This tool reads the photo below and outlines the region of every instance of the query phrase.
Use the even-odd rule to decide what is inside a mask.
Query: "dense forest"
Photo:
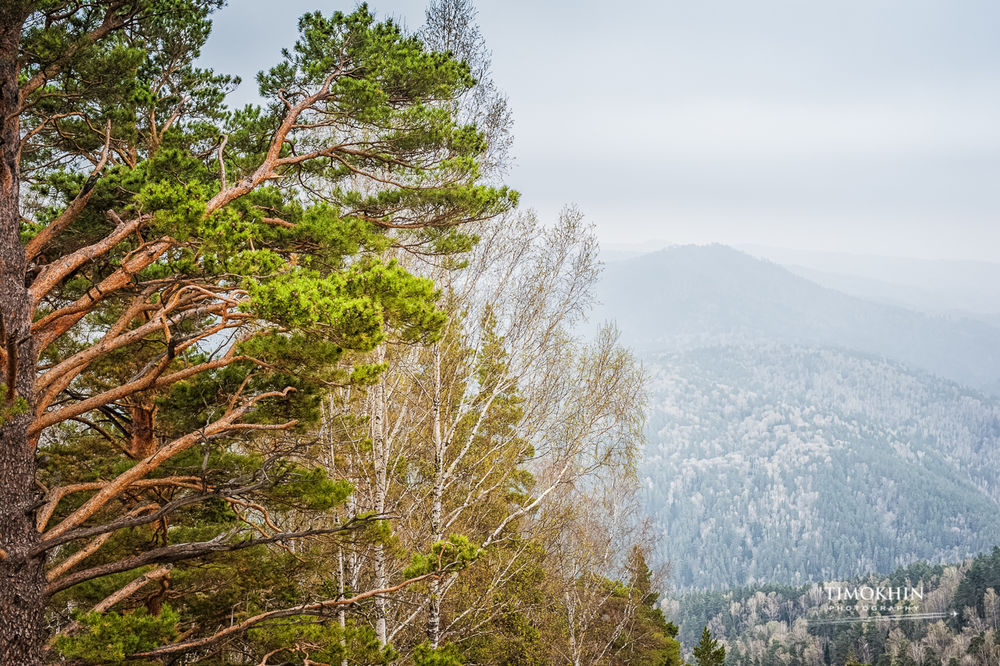
[[[667,602],[669,616],[681,624],[680,639],[694,642],[705,626],[726,646],[726,664],[753,666],[789,665],[814,666],[837,664],[891,666],[983,666],[999,663],[1000,647],[1000,547],[991,552],[953,565],[910,564],[887,575],[873,574],[843,581],[797,587],[753,586],[724,591],[692,593]],[[855,600],[838,603],[837,592],[825,588],[857,587],[918,589],[924,595],[900,602],[881,602],[875,610],[869,610],[873,604]]]
[[[598,265],[593,233],[573,208],[544,223],[515,208],[519,195],[502,184],[510,145],[510,110],[490,77],[490,57],[467,0],[435,0],[420,31],[409,32],[367,9],[302,16],[298,41],[256,79],[263,104],[227,108],[236,78],[195,65],[220,0],[10,0],[0,5],[0,184],[0,448],[0,664],[434,664],[681,663],[676,631],[656,606],[663,572],[648,565],[650,531],[636,519],[636,462],[643,429],[642,371],[609,328],[586,340],[570,334],[589,304]]]
[[[648,443],[642,469],[646,509],[656,523],[661,558],[671,562],[671,583],[682,589],[705,589],[764,583],[801,584],[894,569],[917,560],[958,561],[1000,543],[1000,491],[996,470],[1000,462],[1000,408],[995,399],[890,360],[843,350],[771,342],[711,347],[684,352],[646,355],[649,399]]]

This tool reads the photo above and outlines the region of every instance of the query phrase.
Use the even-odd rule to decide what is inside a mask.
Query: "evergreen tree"
[[[656,582],[654,574],[647,564],[645,554],[640,546],[636,545],[630,550],[628,566],[631,587],[634,592],[640,595],[641,603],[637,613],[636,628],[628,635],[629,648],[625,653],[629,655],[631,663],[652,664],[659,666],[683,666],[683,661],[680,643],[677,639],[679,629],[675,624],[667,622],[657,603],[659,596],[653,587]]]
[[[720,645],[717,640],[713,639],[711,634],[706,626],[703,630],[700,642],[693,648],[693,655],[695,658],[696,666],[723,666],[725,661],[725,647]]]
[[[236,80],[194,66],[218,0],[22,1],[0,8],[0,107],[3,153],[0,205],[0,326],[4,391],[0,421],[0,664],[38,663],[48,624],[41,616],[51,597],[59,649],[82,659],[97,636],[115,635],[119,652],[153,658],[216,650],[245,634],[263,642],[279,639],[253,628],[265,620],[320,612],[377,595],[369,588],[324,598],[323,566],[308,576],[288,576],[310,548],[303,539],[343,539],[360,530],[376,543],[387,538],[380,514],[348,515],[323,523],[319,516],[345,504],[353,488],[330,478],[304,454],[321,393],[331,385],[370,384],[385,368],[366,354],[390,337],[413,344],[435,340],[444,322],[435,287],[385,254],[402,245],[438,255],[464,251],[476,240],[458,227],[492,217],[514,205],[514,192],[480,184],[479,156],[488,148],[481,130],[457,120],[453,101],[475,84],[467,65],[425,46],[391,22],[378,22],[364,5],[352,14],[308,14],[300,20],[301,37],[280,63],[257,77],[266,105],[227,112],[222,101]],[[461,539],[447,538],[392,575],[394,585],[409,584],[475,554]],[[111,610],[144,598],[150,618],[135,643]],[[275,587],[241,591],[231,581],[252,571]]]

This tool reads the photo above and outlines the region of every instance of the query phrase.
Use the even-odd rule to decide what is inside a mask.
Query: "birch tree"
[[[405,650],[425,637],[432,648],[473,637],[497,619],[503,608],[495,600],[526,571],[525,557],[558,530],[559,515],[544,508],[565,489],[600,470],[628,473],[641,435],[641,371],[608,330],[590,345],[577,341],[568,333],[587,309],[591,281],[597,276],[596,245],[580,214],[568,208],[555,226],[545,229],[529,214],[511,217],[503,224],[475,228],[482,238],[460,271],[434,263],[422,269],[444,287],[448,320],[439,339],[424,349],[398,344],[388,371],[368,395],[385,408],[393,447],[390,459],[372,458],[388,472],[355,479],[361,497],[389,492],[394,536],[404,554],[459,533],[481,549],[485,570],[474,576],[484,587],[473,592],[455,576],[433,578],[415,594],[403,591],[389,616],[387,639]],[[373,558],[376,579],[382,565]],[[463,592],[448,601],[453,589]]]

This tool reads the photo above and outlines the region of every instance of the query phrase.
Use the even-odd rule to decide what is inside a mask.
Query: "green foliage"
[[[19,415],[27,413],[31,407],[23,397],[16,395],[13,400],[7,400],[7,393],[8,387],[4,384],[0,384],[0,426]]]
[[[276,504],[312,511],[328,511],[342,504],[353,491],[353,486],[348,480],[330,480],[326,470],[319,468],[305,468],[289,463],[284,463],[274,472],[282,477],[282,481],[276,485],[271,497]]]
[[[477,559],[481,551],[473,545],[466,536],[451,534],[448,539],[435,542],[432,546],[429,554],[414,554],[410,564],[403,572],[404,578],[413,578],[433,572],[451,570],[459,570]]]
[[[79,659],[96,664],[120,664],[125,662],[130,654],[151,649],[175,637],[179,615],[165,604],[159,615],[152,615],[144,608],[121,614],[115,612],[78,614],[75,619],[81,624],[80,634],[73,636],[58,636],[54,647],[66,658]]]
[[[653,575],[647,564],[643,550],[637,546],[630,551],[628,569],[631,575],[629,593],[640,594],[641,604],[636,613],[635,627],[627,638],[631,652],[635,657],[635,663],[647,663],[662,666],[683,666],[680,642],[676,639],[680,629],[672,623],[668,623],[657,604],[658,596],[652,585]]]
[[[265,281],[250,279],[246,285],[252,297],[253,313],[265,320],[293,329],[307,330],[318,326],[327,327],[337,332],[336,339],[339,344],[360,351],[370,351],[385,339],[384,327],[393,327],[406,341],[431,340],[444,323],[444,315],[435,308],[438,294],[431,281],[411,275],[393,261],[383,263],[376,259],[366,259],[354,264],[345,270],[324,276],[317,271],[299,268],[274,276]]]
[[[285,659],[274,663],[302,664],[307,663],[339,663],[346,658],[349,662],[373,665],[394,663],[399,655],[391,646],[380,644],[371,628],[350,622],[343,628],[332,622],[317,622],[312,616],[291,617],[285,623],[253,629],[249,633],[250,638],[258,645],[258,649],[266,653],[274,651],[273,658],[277,660]]]
[[[975,559],[957,589],[953,601],[952,608],[962,615],[962,620],[967,622],[972,619],[964,616],[967,608],[975,609],[980,616],[985,616],[984,595],[987,590],[992,588],[996,591],[1000,591],[1000,546],[995,546],[989,555],[983,555]]]
[[[492,546],[482,553],[478,561],[463,572],[455,587],[455,610],[461,613],[462,605],[481,597],[485,588],[490,601],[504,610],[480,630],[461,642],[461,654],[469,663],[486,664],[503,664],[507,666],[539,666],[550,663],[551,641],[562,637],[558,633],[549,631],[559,625],[558,616],[564,611],[548,588],[549,582],[543,564],[546,552],[543,543],[513,537],[510,542]],[[518,574],[500,589],[489,590],[488,583],[491,572],[510,560]]]
[[[693,649],[693,653],[697,666],[723,666],[725,661],[725,647],[719,645],[717,641],[714,639],[706,626],[703,630],[701,639],[697,646]]]
[[[447,644],[434,649],[426,642],[415,647],[412,657],[415,666],[460,666],[465,663],[457,647],[451,644]]]

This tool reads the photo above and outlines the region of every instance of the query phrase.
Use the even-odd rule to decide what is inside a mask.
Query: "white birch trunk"
[[[386,404],[384,379],[380,378],[373,391],[371,418],[371,433],[372,437],[375,479],[374,508],[377,515],[385,512],[388,488],[388,456],[385,429]],[[388,587],[387,558],[384,544],[379,543],[375,545],[374,562],[375,588],[382,589]],[[388,601],[386,597],[380,595],[375,598],[375,610],[376,614],[375,629],[378,640],[382,644],[387,643],[387,625]],[[384,363],[385,348],[383,344],[376,354],[376,363]]]
[[[441,350],[440,343],[436,343],[432,348],[434,370],[432,404],[432,434],[434,449],[434,463],[435,477],[432,495],[431,520],[432,543],[442,539],[443,496],[445,483],[445,445],[442,437],[441,416],[441,398],[442,394],[441,371]],[[441,584],[439,579],[432,579],[430,583],[428,620],[426,633],[432,648],[438,648],[440,640],[441,605]]]

